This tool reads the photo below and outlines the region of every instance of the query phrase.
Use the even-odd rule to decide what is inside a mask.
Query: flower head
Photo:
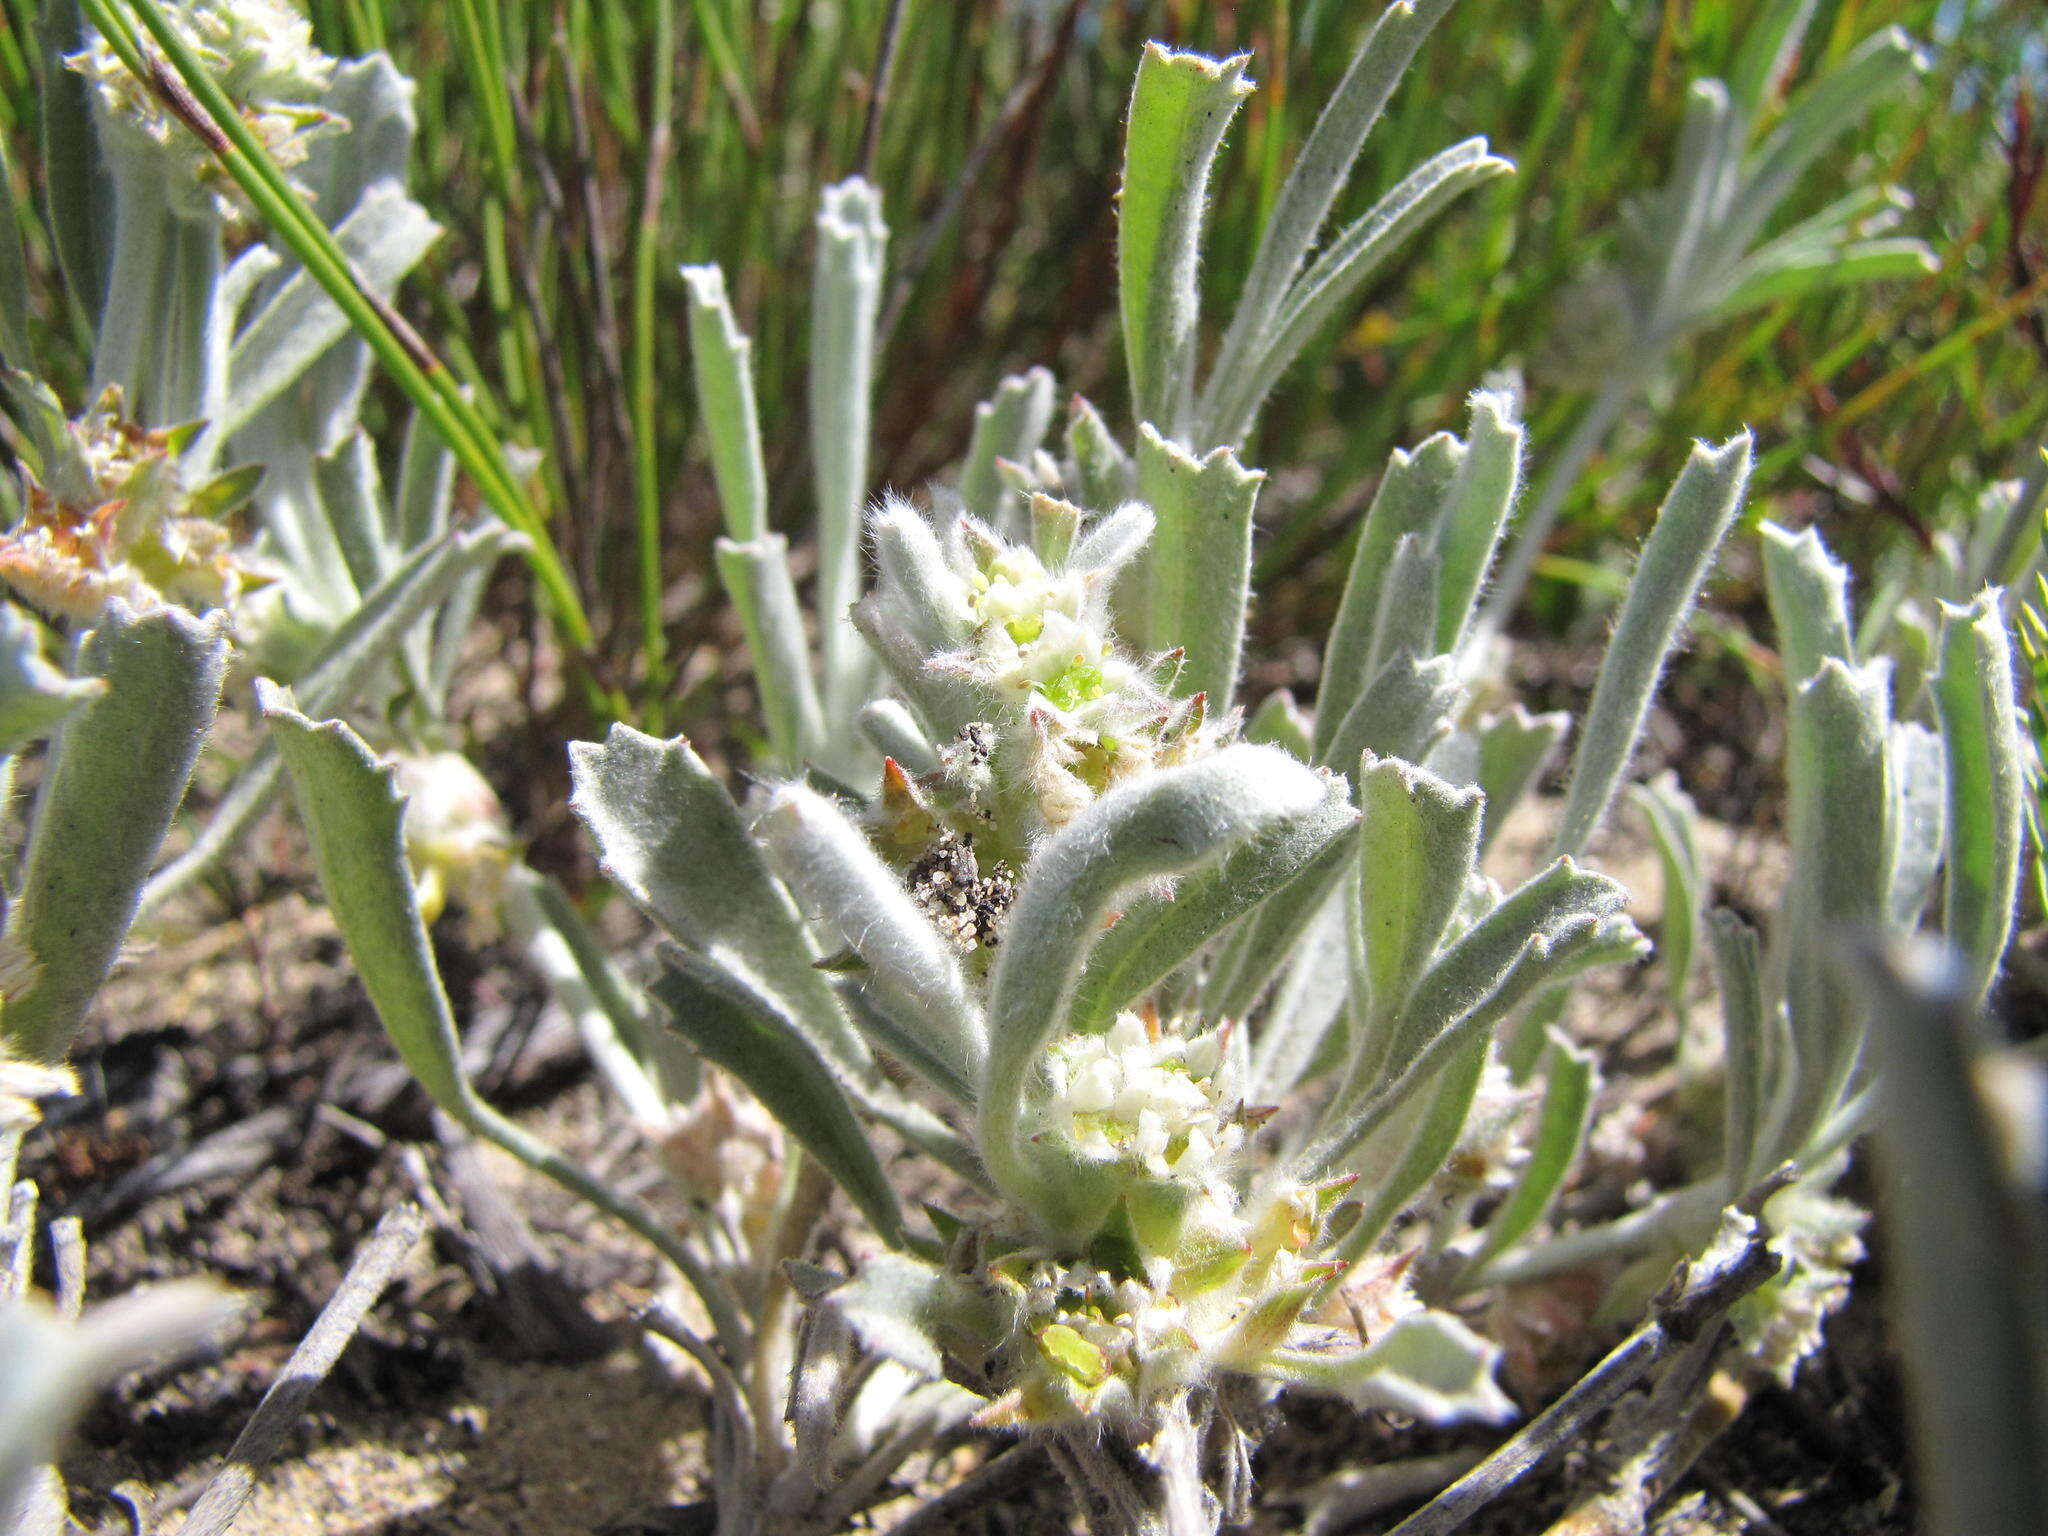
[[[273,160],[286,170],[305,161],[312,139],[347,127],[344,121],[318,105],[328,90],[335,61],[315,48],[310,22],[282,0],[188,0],[165,11]],[[67,66],[90,81],[107,131],[155,159],[171,194],[172,207],[190,218],[211,210],[228,219],[239,213],[238,190],[205,144],[170,110],[149,83],[138,78],[101,34],[95,33],[86,47],[66,58]],[[163,61],[145,36],[139,42],[156,64]]]
[[[41,420],[39,463],[22,466],[25,514],[16,527],[0,538],[0,580],[26,603],[50,615],[90,624],[117,598],[140,610],[171,604],[199,611],[229,606],[241,592],[266,580],[245,563],[233,530],[225,520],[256,484],[254,472],[233,470],[196,488],[186,486],[177,456],[194,429],[146,430],[124,416],[122,394],[111,386],[84,417],[68,422],[46,391],[34,391],[28,401]]]

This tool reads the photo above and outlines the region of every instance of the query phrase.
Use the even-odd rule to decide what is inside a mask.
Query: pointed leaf
[[[1630,797],[1643,813],[1658,852],[1663,880],[1663,908],[1659,947],[1666,975],[1667,991],[1676,1016],[1682,1021],[1687,1017],[1691,969],[1704,902],[1707,874],[1698,839],[1698,811],[1677,784],[1676,776],[1667,772],[1648,786],[1633,786]]]
[[[1230,120],[1253,87],[1244,77],[1249,55],[1219,61],[1148,42],[1140,63],[1129,111],[1118,219],[1118,263],[1122,325],[1136,421],[1153,424],[1165,437],[1179,436],[1189,406],[1199,305],[1198,269],[1203,215],[1214,158]]]
[[[1543,774],[1570,729],[1571,716],[1561,711],[1532,716],[1518,702],[1502,714],[1484,720],[1480,726],[1478,780],[1487,802],[1481,836],[1482,850],[1490,846],[1508,815]]]
[[[1384,598],[1388,570],[1402,535],[1433,529],[1463,463],[1465,449],[1453,435],[1439,432],[1411,451],[1395,450],[1362,524],[1338,612],[1326,643],[1316,714],[1319,761],[1349,764],[1365,744],[1341,753],[1332,749],[1339,728],[1374,676],[1370,664],[1379,608]],[[1385,755],[1406,755],[1378,748]]]
[[[976,405],[972,433],[958,484],[962,505],[970,513],[1001,529],[1012,521],[1003,514],[1013,499],[997,472],[997,460],[1023,464],[1039,449],[1049,428],[1054,406],[1055,383],[1050,371],[1041,367],[1002,380],[993,398]]]
[[[1072,399],[1065,441],[1070,495],[1089,511],[1101,513],[1119,505],[1137,494],[1135,465],[1092,404],[1078,394]]]
[[[1766,520],[1759,529],[1772,620],[1784,662],[1788,685],[1795,686],[1812,677],[1823,659],[1832,656],[1848,664],[1856,660],[1847,605],[1848,571],[1827,552],[1816,531],[1810,528],[1795,535]]]
[[[1699,442],[1665,501],[1647,539],[1601,666],[1573,765],[1571,785],[1552,851],[1561,854],[1579,853],[1603,820],[1640,737],[1655,689],[1714,556],[1740,506],[1751,463],[1751,439],[1746,432],[1713,449]]]
[[[1982,1033],[1975,978],[1922,951],[1868,957],[1863,970],[1873,996],[1882,1111],[1875,1119],[1876,1169],[1884,1198],[1887,1290],[1905,1361],[1909,1407],[1925,1463],[1927,1529],[1953,1536],[2018,1536],[2037,1528],[2048,1494],[2048,1364],[2042,1357],[2044,1244],[2037,1198],[2012,1186],[1996,1128],[1977,1092],[1982,1062],[1972,1044]]]
[[[1321,760],[1330,763],[1356,759],[1366,753],[1413,762],[1426,756],[1431,745],[1449,728],[1463,698],[1456,657],[1437,656],[1422,660],[1404,649],[1385,665],[1332,733]]]
[[[342,311],[309,273],[297,269],[235,337],[228,359],[229,397],[220,419],[209,424],[206,437],[215,442],[228,440],[289,387],[349,329]],[[388,298],[398,283],[440,235],[440,227],[395,182],[373,185],[333,233],[367,289]]]
[[[1271,334],[1302,266],[1348,179],[1371,129],[1424,39],[1450,7],[1451,0],[1389,5],[1363,39],[1286,178],[1264,228],[1219,355],[1215,379],[1228,379],[1244,371],[1257,345]],[[1237,434],[1226,432],[1213,441],[1234,441]]]
[[[1716,907],[1709,915],[1709,932],[1713,946],[1722,1016],[1725,1062],[1723,1152],[1728,1189],[1747,1191],[1760,1175],[1761,1135],[1770,1111],[1769,1065],[1776,1055],[1772,1015],[1763,990],[1761,948],[1756,931],[1730,910]]]
[[[404,642],[407,635],[471,572],[485,572],[522,540],[494,520],[449,530],[438,539],[411,552],[331,635],[294,683],[309,711],[338,711],[352,702]],[[150,881],[143,894],[144,910],[151,909],[208,869],[254,827],[276,793],[282,769],[275,743],[267,738],[250,758],[193,843]]]
[[[1436,651],[1442,654],[1456,651],[1471,621],[1482,585],[1521,486],[1524,434],[1513,395],[1500,391],[1479,391],[1472,396],[1466,456],[1449,494],[1442,525],[1441,592],[1437,607]]]
[[[817,222],[818,248],[813,286],[809,386],[812,451],[818,523],[818,604],[824,704],[829,719],[843,721],[857,705],[855,685],[868,663],[848,614],[859,593],[859,539],[867,487],[875,340],[888,233],[878,191],[858,176],[825,189]]]
[[[1248,336],[1241,352],[1220,357],[1203,396],[1200,435],[1208,442],[1235,443],[1248,437],[1270,392],[1304,347],[1333,321],[1375,273],[1446,206],[1471,188],[1514,170],[1512,162],[1489,153],[1485,138],[1473,138],[1435,155],[1411,172],[1364,215],[1340,232],[1290,290],[1283,307],[1268,330]]]

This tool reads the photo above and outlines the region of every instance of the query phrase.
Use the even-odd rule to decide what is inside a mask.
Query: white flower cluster
[[[1204,1183],[1234,1157],[1245,1141],[1242,1106],[1232,1093],[1219,1030],[1187,1038],[1175,1030],[1150,1027],[1137,1014],[1126,1012],[1102,1035],[1072,1035],[1052,1046],[1045,1063],[1051,1086],[1049,1109],[1056,1129],[1089,1160],[1130,1162],[1157,1179]]]
[[[310,139],[347,125],[319,105],[330,84],[335,60],[316,49],[310,22],[283,0],[188,0],[165,11],[275,162],[286,169],[305,161]],[[229,219],[238,213],[235,187],[204,144],[171,112],[148,82],[138,79],[103,37],[95,33],[87,47],[65,58],[66,65],[92,83],[105,121],[113,133],[157,156],[175,209],[190,217],[210,209]],[[154,52],[146,35],[141,46]]]
[[[947,782],[933,791],[964,837],[992,835],[993,858],[1020,858],[1037,838],[1064,825],[1111,787],[1154,770],[1203,757],[1232,736],[1237,717],[1212,715],[1206,700],[1175,697],[1171,691],[1177,657],[1135,657],[1116,643],[1108,598],[1119,573],[1143,548],[1151,515],[1135,503],[1095,522],[1062,558],[1043,556],[1029,545],[1009,542],[969,515],[958,515],[941,530],[909,504],[891,499],[870,520],[881,577],[854,616],[932,728]]]
[[[967,613],[973,628],[972,651],[960,664],[993,687],[999,698],[1021,704],[1045,703],[1076,717],[1093,713],[1088,706],[1146,685],[1134,666],[1117,651],[1092,590],[1100,585],[1083,572],[1049,573],[1031,549],[1006,543],[992,553],[985,569],[975,571],[968,580]]]

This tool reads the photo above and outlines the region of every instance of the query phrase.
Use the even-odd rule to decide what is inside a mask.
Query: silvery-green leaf
[[[295,785],[328,902],[341,926],[362,983],[409,1071],[439,1104],[463,1115],[475,1099],[462,1070],[460,1040],[420,912],[404,845],[402,822],[406,802],[390,766],[379,763],[355,733],[336,720],[316,723],[293,708],[289,692],[258,679],[257,699]]]
[[[339,306],[303,269],[294,272],[251,318],[235,340],[228,358],[229,397],[219,418],[209,424],[207,437],[218,442],[232,437],[285,390],[349,328]],[[333,235],[369,290],[386,298],[439,235],[440,227],[397,184],[385,180],[368,189]]]
[[[14,199],[14,181],[10,158],[4,147],[0,147],[0,223],[5,225],[0,230],[0,352],[14,368],[33,368],[36,364],[31,338],[26,258],[21,241],[22,217]]]
[[[968,450],[960,472],[958,490],[965,510],[998,528],[1011,529],[1015,520],[1006,514],[1014,502],[997,471],[998,460],[1021,464],[1027,462],[1043,441],[1050,426],[1054,405],[1054,379],[1049,370],[1039,367],[1001,381],[993,398],[976,405]]]
[[[1151,896],[1130,903],[1119,922],[1093,945],[1077,989],[1071,1026],[1082,1031],[1104,1028],[1121,1009],[1192,956],[1228,926],[1292,882],[1360,820],[1342,779],[1331,777],[1322,802],[1301,816],[1283,818],[1258,836],[1225,854],[1214,866],[1180,880],[1169,899]]]
[[[129,411],[146,414],[145,396],[155,385],[153,361],[158,352],[172,266],[181,242],[177,225],[181,221],[170,205],[170,187],[157,168],[116,135],[102,136],[89,126],[87,135],[99,143],[113,192],[110,200],[112,237],[102,249],[103,264],[95,279],[101,284],[92,359],[92,392],[95,396],[111,383],[121,385]]]
[[[1388,1409],[1434,1423],[1478,1422],[1500,1423],[1514,1416],[1515,1407],[1494,1381],[1493,1372],[1501,1351],[1450,1314],[1430,1310],[1405,1314],[1368,1348],[1349,1354],[1310,1354],[1304,1351],[1287,1351],[1278,1356],[1276,1373],[1291,1381],[1341,1396],[1359,1410]]]
[[[371,187],[404,184],[417,123],[413,107],[414,85],[382,53],[339,63],[320,107],[346,121],[346,132],[312,137],[305,161],[290,172],[293,183],[305,191],[318,217],[331,226],[345,222]],[[355,423],[370,373],[371,353],[364,339],[345,331],[307,370],[295,394],[310,428],[310,442],[320,451],[330,450]],[[275,280],[264,283],[266,300]]]
[[[670,1224],[631,1195],[560,1153],[485,1103],[465,1074],[452,1008],[441,981],[408,863],[402,827],[406,804],[390,765],[379,763],[359,736],[339,721],[314,722],[295,710],[289,693],[259,678],[257,698],[290,772],[327,900],[379,1019],[408,1068],[442,1110],[646,1240],[676,1267],[701,1299],[726,1350],[739,1350],[740,1322],[729,1293]]]
[[[1744,31],[1740,50],[1728,75],[1729,91],[1739,110],[1749,119],[1754,120],[1797,57],[1816,8],[1816,0],[1772,0],[1757,8]]]
[[[1848,614],[1848,570],[1831,556],[1815,530],[1808,528],[1795,535],[1766,520],[1759,528],[1769,604],[1788,683],[1795,686],[1812,676],[1824,658],[1831,656],[1852,664],[1856,655]]]
[[[1854,669],[1830,657],[1792,697],[1790,710],[1788,819],[1793,871],[1780,926],[1779,950],[1786,966],[1785,994],[1798,1063],[1791,1113],[1780,1154],[1791,1155],[1837,1104],[1855,1066],[1863,1035],[1862,999],[1820,950],[1824,935],[1843,926],[1876,923],[1890,887],[1894,851],[1886,743],[1891,710],[1888,666],[1880,662]]]
[[[1436,956],[1475,865],[1484,798],[1477,790],[1456,788],[1408,763],[1365,755],[1358,773],[1357,797],[1362,813],[1352,887],[1355,1016],[1360,1026],[1359,1043],[1368,1052],[1393,1045],[1392,1035],[1412,993]],[[1361,1070],[1376,1071],[1379,1060],[1360,1060]]]
[[[416,408],[408,419],[402,447],[398,478],[391,505],[394,522],[388,531],[391,542],[401,551],[409,551],[440,535],[448,525],[455,481],[456,459],[422,409]]]
[[[1442,588],[1437,607],[1436,652],[1456,651],[1471,621],[1482,585],[1521,486],[1524,434],[1514,397],[1501,391],[1481,391],[1473,394],[1466,455],[1451,489],[1443,516],[1440,563]]]
[[[135,915],[144,884],[184,793],[217,708],[229,649],[222,615],[201,619],[169,606],[138,614],[115,602],[79,646],[76,675],[101,679],[105,690],[68,720],[56,741],[30,829],[20,895],[7,923],[5,944],[29,964],[6,999],[1,1027],[15,1050],[39,1060],[61,1060],[115,959]]]
[[[1646,541],[1602,662],[1579,742],[1565,808],[1552,849],[1561,855],[1578,852],[1602,822],[1640,737],[1657,684],[1716,551],[1739,509],[1751,464],[1751,439],[1746,431],[1716,448],[1698,442],[1664,503]]]
[[[1658,344],[1698,313],[1703,296],[1701,278],[1720,265],[1701,256],[1715,232],[1726,224],[1746,126],[1735,117],[1725,84],[1715,79],[1699,79],[1689,85],[1672,176],[1665,186],[1643,205],[1651,214],[1644,222],[1639,280],[1647,286],[1649,301],[1637,338],[1638,346]]]
[[[1385,665],[1331,733],[1320,760],[1329,763],[1353,761],[1366,752],[1413,762],[1426,756],[1433,743],[1447,730],[1463,698],[1456,659],[1445,655],[1421,659],[1403,649]]]
[[[736,541],[758,540],[768,530],[766,477],[751,367],[751,340],[741,332],[731,309],[722,270],[714,265],[681,267],[688,295],[689,330],[697,400],[710,450],[726,531]]]
[[[855,1027],[875,1050],[888,1056],[959,1105],[973,1105],[977,1090],[977,1077],[966,1074],[957,1062],[939,1054],[927,1030],[882,1007],[869,988],[866,963],[849,950],[845,952],[847,970],[835,976],[835,989]],[[923,1145],[918,1137],[905,1133],[913,1145]],[[903,1099],[903,1107],[910,1107],[911,1100]]]
[[[888,496],[869,518],[868,535],[878,572],[877,585],[863,606],[885,608],[925,657],[963,645],[970,634],[972,618],[964,606],[964,585],[931,523],[914,507],[896,496]],[[900,657],[897,664],[910,665],[921,657]]]
[[[1881,1064],[1876,1167],[1884,1196],[1887,1290],[1905,1361],[1909,1404],[1923,1456],[1925,1529],[1946,1536],[2020,1536],[2037,1528],[2048,1499],[2048,1360],[2043,1359],[2043,1236],[2037,1202],[2012,1187],[1978,1088],[1975,1039],[1981,1036],[1976,976],[1925,949],[1868,955],[1860,968],[1874,996],[1874,1040]]]
[[[1727,278],[1727,294],[1715,312],[1731,316],[1775,303],[1860,284],[1921,278],[1940,269],[1939,258],[1924,241],[1906,235],[1845,241],[1837,247],[1816,250],[1763,248],[1739,263]]]
[[[1512,892],[1446,949],[1410,991],[1391,1055],[1397,1067],[1421,1051],[1433,1037],[1493,993],[1515,971],[1539,964],[1569,938],[1593,929],[1603,920],[1620,915],[1628,897],[1624,888],[1607,877],[1575,866],[1569,858],[1562,858]]]
[[[1396,655],[1431,656],[1440,653],[1435,641],[1441,571],[1437,530],[1426,533],[1407,533],[1397,541],[1387,572],[1383,597],[1376,610],[1367,674],[1375,678]]]
[[[1962,954],[1979,998],[1986,992],[2000,969],[2013,927],[2019,873],[2025,776],[2015,698],[2011,645],[2001,614],[2001,591],[1991,587],[1962,607],[1943,606],[1935,696],[1948,763],[1948,841],[1943,916],[1943,936]]]
[[[1072,503],[1041,493],[1035,493],[1028,498],[1029,546],[1049,571],[1060,571],[1068,562],[1085,516],[1081,508]]]
[[[819,1050],[814,1033],[787,1014],[779,1002],[718,961],[672,946],[664,955],[664,973],[652,990],[677,1027],[704,1057],[731,1072],[847,1193],[884,1239],[893,1243],[901,1234],[895,1194],[877,1153],[860,1124],[839,1078],[843,1069]]]
[[[388,513],[374,448],[367,432],[357,427],[332,452],[315,458],[315,478],[355,586],[362,591],[371,591],[387,573],[395,558],[386,538]]]
[[[1528,1155],[1513,1189],[1486,1225],[1484,1237],[1465,1270],[1465,1276],[1482,1280],[1486,1266],[1532,1231],[1561,1191],[1584,1142],[1598,1077],[1592,1056],[1554,1033],[1545,1058],[1545,1089]]]
[[[688,1102],[698,1089],[700,1075],[696,1058],[676,1036],[656,1023],[560,884],[520,864],[509,872],[502,904],[506,926],[576,1026],[588,1054],[629,1110],[647,1125],[661,1125],[670,1106]]]
[[[1091,403],[1077,395],[1072,399],[1065,437],[1068,494],[1088,510],[1100,513],[1123,503],[1137,494],[1135,465]]]
[[[804,786],[791,784],[776,790],[753,827],[774,865],[809,915],[828,923],[869,968],[864,988],[873,1003],[947,1066],[953,1079],[971,1084],[979,1080],[986,1048],[982,1022],[956,955],[906,889],[902,877],[879,858],[865,834],[830,801]]]
[[[1062,1212],[1061,1190],[1045,1188],[1029,1166],[1020,1135],[1025,1096],[1032,1090],[1042,1050],[1070,1014],[1078,973],[1117,893],[1141,881],[1187,873],[1284,821],[1306,815],[1325,802],[1325,778],[1273,748],[1238,744],[1195,762],[1162,770],[1107,792],[1051,838],[1035,856],[1009,917],[989,991],[990,1064],[979,1108],[981,1149],[993,1179],[1058,1225]]]
[[[1252,84],[1244,78],[1248,54],[1221,61],[1148,43],[1141,58],[1128,115],[1122,183],[1118,206],[1118,267],[1122,327],[1136,419],[1168,437],[1180,436],[1191,402],[1199,301],[1198,270],[1202,222],[1211,170],[1225,130]]]
[[[869,1056],[814,961],[820,958],[805,932],[801,914],[748,832],[739,808],[684,738],[663,742],[616,723],[603,743],[572,742],[572,806],[598,842],[605,871],[643,910],[686,947],[755,982],[779,1008],[814,1038],[826,1057],[853,1074],[864,1075]]]
[[[1223,709],[1234,697],[1249,594],[1253,513],[1264,472],[1245,469],[1227,446],[1198,459],[1145,424],[1139,428],[1138,473],[1141,495],[1153,510],[1155,525],[1146,565],[1147,584],[1145,650],[1185,649],[1186,659],[1175,688],[1183,697],[1205,692],[1214,708]]]
[[[1411,451],[1395,450],[1363,521],[1337,615],[1326,643],[1316,713],[1319,761],[1349,763],[1363,746],[1344,752],[1331,751],[1340,725],[1374,677],[1369,664],[1389,567],[1402,534],[1426,532],[1434,527],[1462,465],[1465,449],[1454,436],[1439,432]]]
[[[816,223],[818,246],[814,272],[808,388],[815,492],[818,511],[818,602],[824,705],[834,723],[847,719],[859,702],[854,696],[869,664],[848,614],[859,593],[859,540],[867,487],[875,338],[888,232],[878,191],[858,176],[824,189]]]
[[[1906,85],[1927,68],[1926,57],[1899,27],[1878,31],[1855,48],[1846,59],[1798,92],[1763,142],[1743,166],[1739,187],[1727,202],[1731,215],[1715,229],[1701,260],[1705,269],[1724,264],[1749,246],[1763,224],[1820,155],[1884,97]]]
[[[1091,573],[1097,582],[1114,582],[1133,562],[1139,559],[1154,536],[1156,520],[1152,510],[1136,501],[1124,503],[1092,521],[1081,534],[1067,561],[1069,569]],[[1138,586],[1137,582],[1120,583],[1120,589]]]
[[[38,8],[37,42],[41,53],[39,144],[51,238],[66,285],[84,316],[96,321],[105,303],[115,235],[114,182],[104,163],[91,108],[90,88],[83,76],[65,67],[63,57],[79,50],[88,39],[76,0],[53,0]],[[26,356],[9,360],[18,366],[28,363]]]
[[[771,747],[779,764],[792,769],[806,762],[826,742],[822,708],[812,674],[803,618],[789,569],[786,538],[771,533],[747,544],[720,538],[714,542],[714,560],[742,621]]]
[[[1228,937],[1205,982],[1202,993],[1202,1013],[1211,1018],[1243,1018],[1250,1012],[1273,977],[1288,963],[1298,941],[1327,907],[1344,905],[1332,899],[1353,861],[1351,837],[1345,834],[1322,849],[1301,873],[1246,916]],[[1337,950],[1340,969],[1345,951]]]
[[[1481,838],[1482,850],[1490,846],[1507,816],[1542,775],[1571,727],[1571,716],[1561,711],[1532,716],[1518,702],[1505,712],[1482,721],[1479,734],[1479,784],[1487,799]]]
[[[1627,894],[1617,883],[1560,859],[1517,889],[1476,922],[1440,956],[1419,984],[1385,1055],[1385,1069],[1374,1081],[1356,1083],[1341,1105],[1333,1106],[1321,1135],[1303,1156],[1307,1172],[1320,1176],[1341,1163],[1354,1147],[1435,1072],[1439,1064],[1477,1033],[1492,1026],[1539,991],[1593,966],[1639,956],[1645,944],[1622,910]]]
[[[50,734],[69,715],[104,692],[108,684],[102,678],[70,676],[44,658],[38,625],[11,602],[0,601],[0,757],[11,757],[32,742]]]

